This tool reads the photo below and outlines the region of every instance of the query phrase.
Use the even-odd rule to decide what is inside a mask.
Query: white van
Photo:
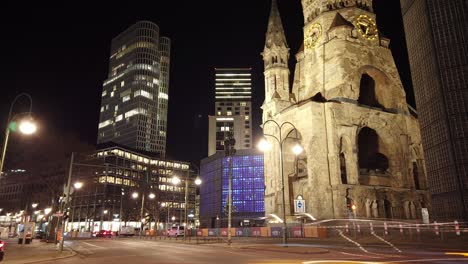
[[[173,226],[170,230],[169,228],[167,235],[170,236],[176,237],[179,236],[184,236],[184,231],[185,233],[184,226]]]
[[[130,226],[123,226],[125,227],[121,227],[120,235],[125,236],[134,236],[135,234],[135,228]]]

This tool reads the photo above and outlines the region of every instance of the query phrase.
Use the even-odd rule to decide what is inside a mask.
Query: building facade
[[[135,149],[155,153],[162,157],[165,157],[169,77],[170,55],[170,39],[159,36],[159,28],[155,23],[141,20],[112,40],[108,79],[103,83],[101,110],[98,135],[98,144],[112,142]]]
[[[189,164],[182,162],[155,158],[148,154],[122,147],[116,146],[102,149],[90,155],[84,155],[78,163],[88,165],[84,166],[77,165],[74,170],[73,181],[83,181],[83,189],[78,191],[72,196],[69,229],[97,231],[102,229],[118,231],[121,226],[132,225],[139,228],[142,209],[146,228],[154,229],[154,224],[158,225],[156,229],[162,229],[174,225],[185,225],[185,192],[186,181],[188,181],[187,200],[187,214],[195,211],[195,204],[196,188],[194,181],[197,175],[191,172]],[[197,221],[194,216],[188,218],[188,226],[194,226]],[[176,184],[173,180],[175,176],[181,181]],[[133,197],[133,193],[137,193],[139,197]]]
[[[401,4],[413,83],[421,127],[422,141],[427,161],[427,175],[432,198],[433,216],[439,219],[463,219],[468,220],[468,93],[468,66],[468,9],[467,2],[462,0],[449,0],[445,1],[427,0],[400,0]]]
[[[252,147],[252,126],[251,103],[251,94],[252,77],[250,68],[215,68],[215,92],[216,96],[215,107],[215,116],[209,116],[209,131],[208,156],[214,155],[216,152],[224,150],[224,139],[231,134],[236,141],[235,149],[248,149]]]
[[[264,172],[263,155],[255,150],[238,150],[233,158],[232,163],[232,167],[229,166],[229,158],[225,157],[223,153],[218,153],[207,158],[201,161],[201,171],[200,176],[203,182],[200,188],[200,223],[201,227],[209,227],[214,228],[227,226],[227,209],[225,209],[227,204],[229,186],[229,174],[232,169],[232,181],[233,207],[235,207],[233,214],[232,226],[249,226],[262,222],[261,218],[264,217]]]
[[[305,19],[303,47],[297,52],[292,93],[290,87],[288,61],[290,55],[276,1],[273,0],[263,54],[265,70],[265,101],[262,107],[264,122],[271,120],[283,125],[281,131],[283,135],[291,135],[292,139],[284,141],[282,150],[284,179],[281,179],[278,142],[271,140],[272,149],[265,153],[265,213],[283,216],[282,203],[282,180],[284,185],[286,215],[289,222],[295,220],[293,200],[303,196],[307,213],[318,219],[349,217],[354,204],[356,217],[367,218],[408,219],[421,218],[422,209],[429,206],[424,155],[422,150],[418,121],[414,112],[408,107],[404,90],[389,47],[389,40],[379,34],[371,0],[330,1],[312,0],[302,0],[303,14]],[[269,121],[263,128],[265,134],[279,135],[279,129]],[[297,157],[293,151],[293,147],[299,143],[305,150]]]

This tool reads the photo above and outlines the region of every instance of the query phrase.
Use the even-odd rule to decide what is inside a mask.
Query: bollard
[[[401,236],[403,236],[403,228],[402,224],[399,224],[399,227]]]
[[[371,223],[370,221],[370,228],[371,234],[374,232],[373,225],[372,221]]]
[[[456,235],[459,236],[460,236],[460,232],[459,225],[458,221],[454,221],[455,231]]]
[[[434,221],[434,227],[435,233],[438,237],[439,235],[439,229],[438,225],[436,221]]]
[[[384,222],[384,234],[387,235],[388,235],[388,229],[387,222]]]
[[[357,224],[357,232],[360,234],[361,233],[360,224]]]
[[[345,229],[346,233],[349,233],[349,227],[347,223],[345,226]]]

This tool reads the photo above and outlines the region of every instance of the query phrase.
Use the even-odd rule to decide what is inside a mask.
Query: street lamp
[[[38,203],[35,203],[31,204],[32,208],[35,209],[38,205]]]
[[[48,208],[44,209],[45,216],[46,215],[48,215],[52,210],[52,208]]]
[[[25,114],[29,115],[28,118],[21,121],[19,127],[20,132],[27,135],[31,135],[38,129],[32,120],[31,116],[32,110],[32,99],[30,95],[26,93],[21,93],[15,97],[10,106],[6,127],[3,147],[2,154],[0,161],[0,178],[2,175],[6,152],[10,131],[16,131],[16,124],[12,122],[18,115]],[[29,106],[29,111],[18,114],[12,117],[13,107],[19,98],[24,96],[27,97],[30,103]]]
[[[279,160],[280,172],[282,187],[281,185],[282,195],[283,224],[282,226],[283,236],[283,242],[284,246],[287,246],[287,225],[286,212],[285,185],[284,180],[283,157],[283,144],[289,137],[294,130],[296,137],[293,139],[298,140],[297,129],[293,124],[289,122],[285,122],[280,125],[276,121],[272,120],[267,120],[262,126],[264,130],[267,124],[272,123],[278,128],[279,133],[278,137],[274,135],[264,133],[264,137],[270,137],[276,139],[279,145]],[[269,142],[265,138],[257,145],[260,150],[265,152],[270,150],[271,146]],[[303,152],[303,148],[297,143],[291,150],[296,156],[301,154]],[[290,125],[293,129],[287,133],[284,138],[282,131],[285,125]]]
[[[74,184],[74,188],[78,190],[82,188],[83,184],[82,182],[75,182]]]
[[[138,199],[139,194],[137,192],[133,192],[135,193],[132,193],[132,198],[136,199],[137,197]]]
[[[189,172],[187,172],[187,175],[185,179],[185,190],[184,213],[185,222],[184,237],[184,241],[186,238],[187,229],[188,223],[187,213],[188,203],[188,197],[189,179]],[[202,182],[198,175],[194,182],[197,186],[201,184]]]

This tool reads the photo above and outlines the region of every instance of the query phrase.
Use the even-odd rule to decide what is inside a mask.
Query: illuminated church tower
[[[289,121],[292,125],[283,126],[282,135],[290,135],[299,140],[287,139],[283,145],[283,166],[286,213],[288,221],[295,219],[294,198],[303,197],[307,213],[318,219],[347,217],[352,214],[351,208],[354,204],[356,217],[410,219],[421,218],[421,208],[428,207],[427,185],[424,158],[416,113],[407,105],[405,93],[389,47],[390,40],[379,35],[371,0],[303,0],[302,4],[305,20],[303,45],[297,53],[293,85],[290,91],[287,63],[289,53],[276,1],[273,1],[263,57],[265,64],[265,101],[263,107],[263,121],[272,120],[281,125]],[[271,140],[272,149],[265,153],[265,213],[282,216],[282,181],[280,171],[278,142]],[[278,135],[279,130],[269,124],[263,126],[266,134]],[[299,142],[305,150],[298,156],[293,154],[292,147]]]

